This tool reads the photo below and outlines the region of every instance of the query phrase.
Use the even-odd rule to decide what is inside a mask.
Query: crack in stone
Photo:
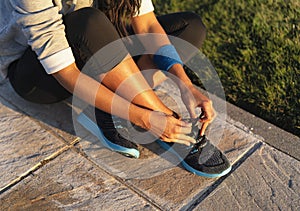
[[[1,194],[8,190],[17,184],[30,175],[57,157],[63,153],[71,148],[81,140],[80,138],[76,138],[75,140],[68,145],[63,147],[51,155],[42,160],[38,163],[32,167],[27,171],[21,175],[17,178],[12,181],[8,184],[4,186],[4,187],[0,189],[0,194]]]

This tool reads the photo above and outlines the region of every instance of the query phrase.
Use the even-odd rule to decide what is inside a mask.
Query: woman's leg
[[[67,91],[59,84],[55,78],[47,74],[38,59],[36,54],[29,47],[20,59],[16,61],[11,64],[8,70],[8,77],[14,89],[20,96],[29,101],[42,104],[45,104],[58,102],[72,95]]]
[[[153,110],[163,112],[167,114],[172,114],[172,111],[165,106],[156,95],[142,75],[134,60],[129,56],[127,51],[114,27],[104,14],[96,9],[90,8],[86,8],[76,12],[72,13],[65,18],[67,36],[73,50],[77,56],[76,61],[83,61],[80,67],[94,76],[99,75],[95,78],[101,80],[101,83],[119,95],[137,105]],[[85,26],[84,28],[78,26],[78,24]],[[93,73],[90,72],[89,68],[93,70]],[[83,67],[84,63],[87,66]]]

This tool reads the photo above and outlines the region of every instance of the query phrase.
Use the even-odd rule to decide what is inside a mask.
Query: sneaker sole
[[[211,174],[203,172],[200,171],[195,169],[186,163],[180,155],[171,147],[168,144],[161,140],[157,140],[157,143],[163,148],[168,151],[169,151],[175,155],[180,159],[181,163],[184,167],[187,170],[199,176],[201,176],[209,178],[214,178],[223,176],[227,174],[231,171],[232,167],[233,166],[231,166],[222,172],[217,174]]]
[[[139,158],[139,157],[140,154],[138,150],[130,148],[123,147],[119,145],[113,143],[106,138],[103,134],[101,130],[95,122],[91,120],[88,116],[83,113],[80,113],[77,118],[77,122],[79,123],[86,129],[99,139],[100,142],[107,148],[113,151],[115,151],[124,155],[128,157]]]

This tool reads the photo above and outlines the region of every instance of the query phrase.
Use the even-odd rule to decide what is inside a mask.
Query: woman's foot
[[[198,119],[192,120],[193,127],[192,131],[190,135],[198,142],[188,147],[182,144],[168,143],[159,140],[158,143],[166,150],[168,150],[176,155],[180,160],[183,166],[189,171],[197,175],[212,178],[219,177],[223,176],[227,174],[231,171],[231,166],[229,161],[224,154],[207,139],[206,136],[200,136],[199,129],[197,125]]]
[[[101,143],[106,147],[113,151],[120,153],[128,157],[139,158],[140,153],[139,152],[137,144],[130,141],[121,135],[115,127],[111,115],[102,111],[98,109],[95,109],[95,113],[91,112],[90,109],[86,109],[84,112],[80,113],[76,120],[89,131],[98,138]],[[96,123],[94,120],[92,119],[96,119]],[[96,118],[93,118],[93,114],[94,116]]]

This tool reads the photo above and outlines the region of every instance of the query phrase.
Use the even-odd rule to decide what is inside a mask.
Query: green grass
[[[300,135],[300,34],[300,1],[284,0],[249,0],[245,1],[235,0],[213,0],[215,1],[201,0],[174,1],[166,0],[154,0],[157,14],[161,14],[179,11],[193,11],[200,15],[208,30],[207,38],[204,44],[202,51],[209,59],[215,68],[219,76],[225,91],[226,98],[230,102],[284,129],[297,135]]]

